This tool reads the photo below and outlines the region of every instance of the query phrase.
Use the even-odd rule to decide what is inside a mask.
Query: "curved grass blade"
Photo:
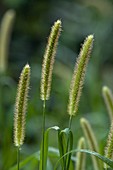
[[[25,167],[28,163],[34,160],[34,159],[37,160],[37,164],[39,162],[40,158],[40,151],[39,151],[35,153],[27,157],[27,158],[20,162],[20,168],[21,168]],[[51,157],[59,158],[60,154],[59,156],[59,150],[56,148],[52,147],[48,147],[48,156]],[[15,165],[8,170],[17,170],[17,165]],[[74,156],[73,157],[72,155],[71,160],[75,162],[76,160]]]
[[[58,126],[54,126],[52,127],[51,127],[46,130],[44,136],[45,134],[44,140],[45,138],[44,143],[44,169],[46,169],[47,165],[48,149],[48,138],[50,130],[54,130],[58,132],[58,135],[59,137],[60,129]],[[40,165],[43,165],[42,164],[42,156],[41,154],[40,161]],[[42,146],[41,149],[42,150]],[[40,152],[42,153],[42,151]],[[41,167],[42,166],[40,166],[40,167]],[[41,170],[41,169],[40,168],[40,170]]]
[[[50,147],[48,149],[48,156],[50,157],[54,157],[59,158],[60,154],[59,153],[59,149],[58,148]],[[76,161],[76,157],[75,156],[71,156],[71,159],[74,163]]]
[[[40,151],[39,151],[35,153],[27,157],[27,158],[20,162],[20,168],[26,167],[24,166],[26,165],[30,162],[34,160],[34,159],[38,161],[40,160]],[[48,154],[50,157],[54,157],[53,156],[57,158],[59,158],[59,150],[58,149],[53,147],[49,147],[48,150]],[[8,170],[17,170],[17,165],[15,165]],[[74,156],[73,159],[74,161]]]
[[[63,155],[57,162],[54,168],[54,170],[57,170],[57,167],[59,163],[61,160],[62,159],[66,156],[71,153],[81,152],[89,154],[95,156],[103,162],[110,166],[112,169],[113,167],[113,161],[110,159],[109,159],[102,155],[96,152],[88,150],[82,149],[81,150],[75,149],[76,150],[71,150],[71,151]]]
[[[70,128],[67,128],[61,131],[59,127],[58,126],[54,126],[49,128],[45,131],[45,135],[44,150],[44,154],[45,152],[44,157],[44,167],[46,170],[47,165],[48,149],[48,138],[50,130],[54,130],[58,132],[58,141],[59,147],[60,157],[64,155],[65,152],[66,154],[66,147],[67,141],[66,143],[66,138],[68,139],[69,137],[69,145],[70,143],[69,147],[69,151],[72,150],[73,141],[73,137],[72,132],[68,129]],[[71,152],[67,157],[67,163],[68,161],[67,166],[67,167],[69,166],[71,157]],[[63,161],[61,164],[63,168],[64,165],[63,163],[64,163]],[[41,160],[42,160],[41,158],[40,162],[41,164]]]
[[[60,157],[61,157],[68,151],[66,150],[71,151],[72,150],[73,144],[73,135],[70,129],[69,128],[65,128],[65,129],[61,131],[58,137],[60,137],[58,139],[59,143],[59,147]],[[61,164],[62,168],[66,167],[64,168],[69,169],[69,167],[71,160],[71,152],[70,154],[66,156],[67,157],[61,160]],[[69,148],[67,148],[67,140],[69,143]]]
[[[66,142],[66,141],[63,135],[63,132],[61,131],[58,136],[58,143],[59,147],[60,157],[61,157],[65,154]],[[62,170],[65,164],[65,158],[64,158],[59,162],[61,162]]]

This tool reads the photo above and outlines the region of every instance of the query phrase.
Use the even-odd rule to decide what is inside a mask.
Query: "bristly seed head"
[[[107,86],[103,86],[102,91],[103,96],[108,112],[111,122],[113,119],[113,96],[112,92]]]
[[[42,100],[48,100],[50,96],[51,85],[52,77],[52,73],[54,61],[55,56],[56,52],[57,45],[61,30],[61,21],[59,20],[57,20],[54,24],[51,30],[51,31],[48,41],[44,56],[43,64],[42,67],[41,84],[41,93],[40,95]]]
[[[25,120],[26,116],[27,102],[29,86],[30,74],[30,68],[28,64],[26,64],[22,71],[22,73],[21,73],[19,82],[18,87],[16,100],[14,116],[14,142],[15,146],[21,147],[20,146],[23,144],[25,135]]]
[[[112,121],[109,133],[107,141],[107,144],[105,148],[105,157],[110,158],[108,159],[112,159],[113,153],[113,121]],[[108,167],[108,165],[106,164],[104,164],[104,168],[107,169]]]
[[[88,120],[84,118],[81,118],[80,120],[81,126],[83,130],[86,140],[88,144],[89,149],[96,152],[99,152],[99,148],[96,137],[90,124]],[[92,156],[93,165],[95,170],[100,170],[101,168],[101,163],[99,159],[95,157]]]
[[[85,153],[77,152],[76,158],[77,158],[75,165],[76,168],[74,169],[79,170],[85,170],[86,168],[85,169],[86,163],[86,154]],[[77,148],[78,150],[82,149],[86,149],[86,145],[85,138],[83,137],[81,137],[78,142],[78,147]]]
[[[83,45],[80,53],[76,63],[75,66],[74,72],[71,83],[70,90],[69,98],[68,109],[68,113],[71,117],[72,116],[76,114],[78,110],[78,106],[80,98],[83,85],[85,76],[86,68],[90,57],[91,49],[92,51],[93,42],[94,38],[93,35],[89,35],[86,39]]]

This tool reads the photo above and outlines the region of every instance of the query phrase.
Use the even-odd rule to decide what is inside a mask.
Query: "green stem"
[[[42,144],[42,170],[44,170],[44,148],[45,150],[44,146],[45,136],[44,138],[45,132],[45,107],[46,103],[44,99],[43,104],[43,118],[42,131],[42,137],[43,135],[42,139],[43,137],[42,141],[43,139]]]
[[[69,169],[70,160],[68,154],[66,157],[65,168],[65,170]],[[72,118],[72,116],[70,116],[69,121],[69,125],[68,126],[69,130],[71,130]],[[69,135],[68,137],[66,150],[66,154],[69,150]]]
[[[18,145],[17,150],[17,170],[21,169],[19,168],[20,160],[20,147]]]
[[[70,116],[69,121],[69,125],[68,126],[71,131],[72,118],[72,116]]]

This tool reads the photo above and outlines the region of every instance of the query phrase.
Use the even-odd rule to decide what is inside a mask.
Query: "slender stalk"
[[[20,147],[18,145],[17,150],[17,170],[21,169],[19,168],[20,160]]]
[[[72,118],[72,114],[69,119],[69,125],[68,126],[71,131]]]
[[[70,161],[68,156],[66,156],[65,167],[64,169],[67,170],[69,167]],[[69,125],[68,126],[69,130],[71,130],[72,118],[72,116],[70,116],[69,121]],[[66,154],[69,150],[69,135],[67,141]],[[66,163],[67,163],[67,164],[66,165]]]
[[[42,129],[42,139],[43,137],[42,141],[43,139],[42,144],[42,170],[44,169],[44,148],[45,150],[44,146],[45,136],[44,138],[45,132],[45,109],[46,101],[44,99],[43,104],[43,116]]]

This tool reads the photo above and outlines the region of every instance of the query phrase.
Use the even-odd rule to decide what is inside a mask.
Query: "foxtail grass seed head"
[[[80,120],[81,126],[85,135],[86,138],[89,146],[91,150],[98,152],[99,150],[96,138],[93,131],[91,126],[88,120],[84,118],[81,118]]]
[[[105,86],[102,88],[102,92],[103,96],[106,106],[106,107],[108,111],[109,116],[111,121],[113,120],[113,95],[110,89],[106,86]]]
[[[25,135],[25,125],[26,111],[27,107],[28,93],[29,88],[30,72],[30,68],[28,64],[26,64],[22,71],[22,73],[21,73],[19,82],[18,87],[16,100],[14,116],[14,142],[15,146],[19,147],[23,144]]]
[[[85,169],[86,161],[86,154],[85,153],[77,152],[76,159],[77,159],[76,162],[75,166],[76,168],[74,169],[79,170],[85,170],[86,168]],[[81,149],[86,149],[86,147],[85,138],[83,137],[81,137],[78,142],[78,147],[76,148],[80,150]]]
[[[87,142],[90,150],[97,152],[99,152],[99,149],[97,141],[95,135],[91,126],[88,120],[84,118],[81,118],[80,120],[81,126],[85,136]],[[95,170],[100,170],[101,168],[101,163],[99,159],[93,156],[92,157],[93,165]]]
[[[92,50],[93,42],[94,38],[93,35],[89,35],[84,42],[84,43],[80,52],[79,56],[75,65],[74,73],[72,79],[70,89],[69,99],[68,108],[68,114],[71,116],[75,115],[77,113],[78,109],[79,102],[80,98],[83,85],[85,76],[86,68],[87,67],[90,56],[91,50]]]
[[[52,78],[52,74],[54,62],[55,55],[59,37],[60,36],[61,28],[61,21],[59,20],[57,20],[54,24],[51,30],[51,31],[48,41],[44,56],[43,64],[42,67],[41,84],[41,93],[40,95],[42,100],[48,100],[50,96],[51,84]]]
[[[4,15],[1,22],[0,31],[0,72],[3,73],[6,71],[8,63],[8,50],[11,34],[13,25],[15,17],[15,15],[16,15],[14,10],[11,9],[7,11]]]
[[[113,157],[113,120],[112,122],[109,133],[107,141],[107,144],[105,148],[105,157],[110,158],[108,159],[112,159]],[[105,163],[104,165],[107,170],[108,166],[107,163],[106,165]]]

